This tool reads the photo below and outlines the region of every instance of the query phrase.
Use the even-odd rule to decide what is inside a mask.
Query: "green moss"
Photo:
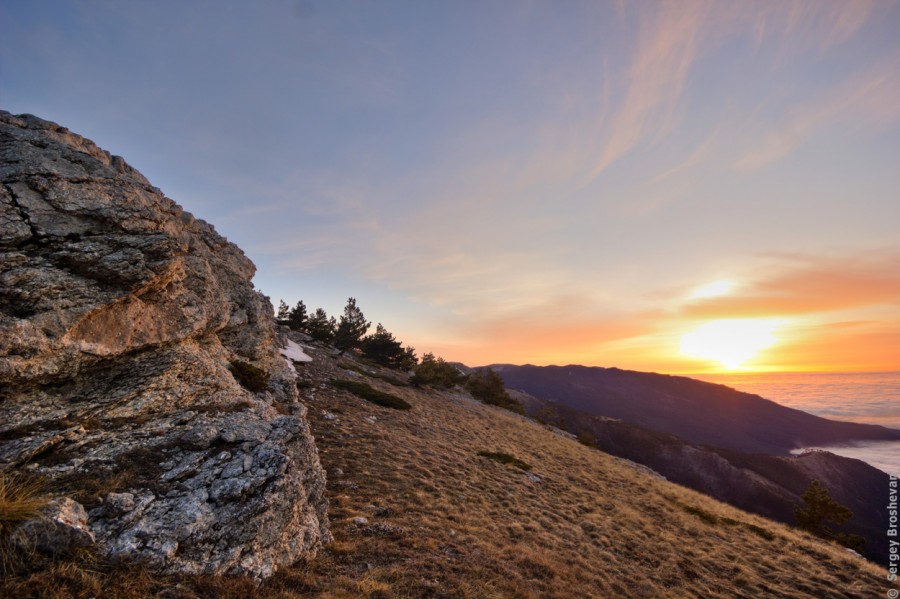
[[[268,390],[269,373],[249,363],[238,360],[233,360],[230,364],[230,370],[235,379],[244,387],[250,391],[255,392],[260,392]]]
[[[508,464],[526,471],[531,470],[531,465],[511,455],[501,452],[495,452],[479,451],[478,455],[504,464]]]
[[[378,390],[365,383],[354,381],[332,379],[331,383],[334,387],[348,391],[359,397],[377,405],[390,408],[404,410],[409,410],[412,406],[407,402],[401,398]]]

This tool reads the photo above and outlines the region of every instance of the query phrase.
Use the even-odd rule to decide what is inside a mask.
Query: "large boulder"
[[[110,556],[146,561],[166,572],[268,576],[280,565],[313,556],[322,541],[329,538],[324,493],[325,478],[297,391],[293,368],[278,352],[282,345],[273,327],[272,306],[250,283],[256,268],[240,249],[171,201],[128,164],[67,129],[29,115],[0,113],[0,470],[24,470],[49,480],[48,488],[84,504],[88,517],[85,532],[95,536],[97,548]],[[241,385],[235,363],[265,371],[263,388]]]

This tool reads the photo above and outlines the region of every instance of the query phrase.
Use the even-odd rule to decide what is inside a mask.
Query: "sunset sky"
[[[238,244],[259,267],[254,283],[270,297],[338,313],[351,295],[364,312],[409,345],[472,365],[491,363],[584,364],[670,372],[731,370],[900,370],[900,4],[888,0],[735,2],[465,1],[67,1],[0,0],[0,108],[56,121],[126,159],[169,196]]]

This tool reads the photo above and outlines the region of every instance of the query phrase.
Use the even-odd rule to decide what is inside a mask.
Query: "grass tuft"
[[[44,496],[42,483],[36,479],[30,478],[15,474],[0,473],[0,536],[6,537],[13,528],[23,522],[35,518],[47,503],[48,499]]]
[[[22,564],[29,561],[28,549],[21,546],[14,532],[19,524],[39,517],[41,510],[48,502],[48,498],[44,492],[44,486],[39,480],[15,474],[0,473],[0,574],[7,575],[19,569]]]
[[[413,406],[401,398],[375,389],[366,383],[345,380],[331,379],[331,385],[337,388],[349,391],[355,395],[372,403],[385,407],[402,410],[409,410]]]

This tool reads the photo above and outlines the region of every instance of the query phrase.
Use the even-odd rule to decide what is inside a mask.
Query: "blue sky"
[[[419,349],[474,364],[491,362],[580,363],[675,371],[715,369],[716,359],[679,354],[679,338],[712,319],[759,318],[778,323],[777,341],[747,365],[757,369],[900,369],[900,6],[895,2],[554,2],[132,1],[0,1],[0,106],[58,122],[123,156],[172,198],[240,245],[259,267],[255,284],[269,296],[338,312],[351,294],[370,317]],[[716,297],[697,296],[695,290],[715,281],[730,281]]]

